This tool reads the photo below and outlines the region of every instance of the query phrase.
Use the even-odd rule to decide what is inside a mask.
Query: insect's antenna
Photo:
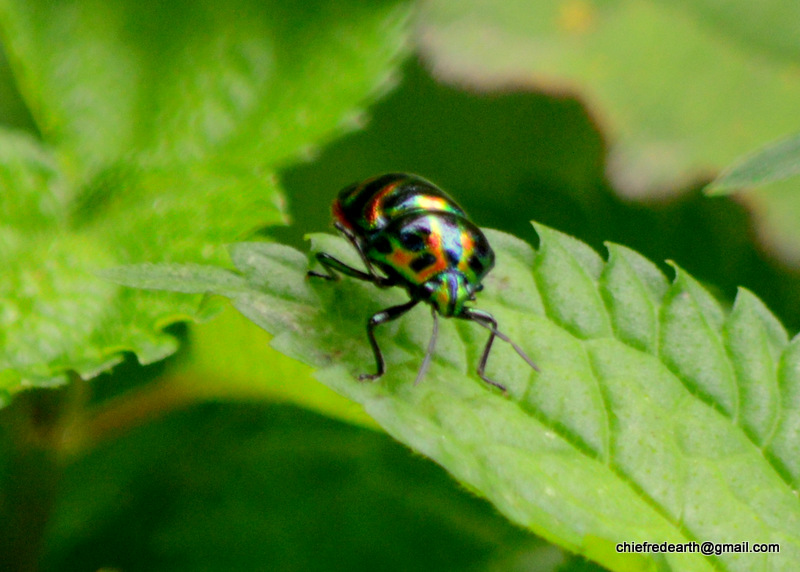
[[[438,331],[438,319],[437,312],[432,307],[433,324],[433,328],[427,351],[414,382],[415,387],[419,383],[426,373],[429,367],[435,347]]]
[[[476,323],[489,330],[497,337],[511,345],[518,355],[528,363],[535,371],[539,372],[541,371],[538,367],[517,344],[504,334],[497,329],[496,326],[487,324],[484,318],[476,313],[471,312],[467,314],[469,320],[473,321]]]

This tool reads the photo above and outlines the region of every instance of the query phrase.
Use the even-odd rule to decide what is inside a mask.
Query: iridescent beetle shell
[[[423,300],[432,306],[433,330],[427,351],[415,383],[423,377],[431,361],[438,329],[437,315],[472,321],[491,331],[478,365],[477,373],[485,382],[504,391],[505,387],[485,375],[485,368],[495,337],[505,340],[535,370],[539,370],[522,349],[497,329],[497,323],[491,314],[467,305],[483,287],[482,280],[495,264],[494,254],[485,236],[450,196],[431,183],[415,175],[392,173],[348,186],[339,193],[332,206],[334,224],[358,251],[367,271],[356,268],[324,252],[318,252],[315,256],[325,272],[308,271],[308,276],[336,281],[343,275],[370,282],[379,287],[403,286],[412,298],[406,303],[384,309],[372,315],[367,322],[367,335],[376,360],[377,373],[359,375],[360,380],[376,380],[385,373],[385,362],[375,335],[376,327],[400,317]]]
[[[382,230],[392,221],[407,214],[418,212],[448,212],[466,219],[466,214],[449,195],[428,181],[415,175],[396,173],[391,173],[350,185],[340,191],[332,206],[334,218],[357,236],[368,236]]]
[[[402,174],[389,174],[349,186],[340,192],[332,207],[334,219],[350,233],[368,258],[388,276],[406,287],[411,296],[428,301],[443,317],[460,316],[466,301],[474,299],[474,293],[482,289],[481,282],[494,265],[494,254],[486,238],[479,228],[467,219],[465,212],[443,191],[431,183],[417,176]]]

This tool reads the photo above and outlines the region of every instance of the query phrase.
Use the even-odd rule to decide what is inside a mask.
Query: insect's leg
[[[374,333],[375,328],[379,325],[393,320],[399,317],[415,306],[420,300],[412,300],[404,304],[388,308],[377,313],[370,317],[367,324],[367,332],[369,341],[373,350],[376,362],[377,370],[376,374],[361,374],[358,380],[374,380],[379,378],[385,373],[385,365],[382,353],[377,343]]]
[[[493,316],[480,310],[468,309],[466,313],[469,319],[483,325],[490,324],[491,334],[485,346],[477,368],[477,373],[482,380],[488,384],[498,388],[505,393],[507,392],[506,387],[485,375],[485,369],[492,346],[497,333],[497,323]]]
[[[364,264],[367,269],[368,273],[372,278],[373,283],[380,287],[388,287],[394,285],[394,281],[390,280],[379,275],[375,270],[371,262],[366,255],[356,237],[341,224],[337,222],[333,225],[349,241],[358,253]]]
[[[306,274],[311,277],[316,277],[334,281],[339,279],[339,275],[335,272],[339,272],[351,277],[370,282],[374,282],[373,276],[350,266],[334,257],[326,253],[319,252],[315,255],[317,260],[323,267],[325,273],[310,271]]]
[[[337,223],[336,226],[351,243],[358,252],[369,272],[365,272],[355,268],[326,253],[317,253],[315,256],[318,262],[322,265],[325,272],[308,271],[306,276],[320,278],[331,281],[336,281],[340,278],[336,272],[339,272],[345,275],[372,283],[379,287],[388,287],[396,285],[396,280],[391,278],[382,276],[376,273],[374,268],[368,260],[355,239],[344,227]]]
[[[424,376],[430,364],[436,343],[438,331],[438,315],[435,309],[431,306],[431,311],[433,319],[433,327],[431,336],[426,354],[422,364],[414,381],[414,385],[418,384]]]
[[[510,344],[519,355],[536,371],[540,371],[537,366],[518,345],[502,333],[497,330],[497,323],[493,316],[487,312],[471,308],[464,310],[463,318],[473,321],[491,331],[491,335],[485,347],[480,361],[477,370],[478,375],[486,382],[505,391],[505,387],[487,377],[484,372],[490,351],[495,337],[497,337]]]

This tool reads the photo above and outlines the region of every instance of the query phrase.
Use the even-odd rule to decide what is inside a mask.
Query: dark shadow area
[[[764,300],[793,333],[800,328],[800,274],[769,258],[754,241],[749,214],[743,206],[730,198],[709,198],[702,194],[701,185],[677,194],[676,198],[655,204],[632,203],[616,197],[604,176],[605,147],[601,135],[579,101],[533,93],[478,94],[438,83],[417,62],[410,63],[405,70],[404,79],[398,89],[371,109],[371,120],[364,130],[346,137],[327,147],[314,162],[296,166],[282,173],[294,222],[292,227],[268,229],[269,235],[305,250],[303,235],[308,232],[331,231],[330,204],[338,190],[351,182],[385,172],[408,170],[432,180],[451,194],[480,225],[504,230],[535,244],[537,239],[528,221],[535,220],[584,240],[604,255],[603,241],[617,242],[641,252],[671,274],[663,260],[674,260],[725,300],[732,301],[738,285],[748,287]]]
[[[416,455],[383,434],[347,425],[294,407],[282,405],[205,404],[174,412],[97,449],[67,467],[49,530],[44,571],[97,570],[106,567],[127,571],[278,570],[283,572],[377,570],[388,571],[469,570],[496,555],[545,545],[527,532],[510,525],[491,505],[458,489],[443,469]]]

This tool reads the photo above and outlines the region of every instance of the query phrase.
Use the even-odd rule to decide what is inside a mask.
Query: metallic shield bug
[[[325,273],[309,271],[308,276],[338,281],[339,273],[373,283],[379,287],[403,286],[408,292],[411,301],[379,311],[368,319],[367,333],[376,361],[377,373],[359,375],[360,380],[375,380],[385,373],[385,362],[374,333],[376,327],[399,317],[423,300],[430,305],[433,318],[433,331],[426,354],[414,384],[424,376],[432,357],[438,330],[438,315],[473,321],[491,331],[477,368],[478,375],[487,383],[505,391],[505,386],[485,376],[485,369],[495,336],[507,342],[537,372],[537,367],[519,347],[497,329],[497,322],[489,313],[467,306],[483,288],[482,280],[494,265],[494,253],[482,231],[468,219],[464,211],[443,191],[428,181],[411,174],[391,173],[353,184],[340,191],[332,206],[334,225],[357,250],[366,268],[366,272],[352,267],[326,253],[317,253],[316,258],[323,266]]]

